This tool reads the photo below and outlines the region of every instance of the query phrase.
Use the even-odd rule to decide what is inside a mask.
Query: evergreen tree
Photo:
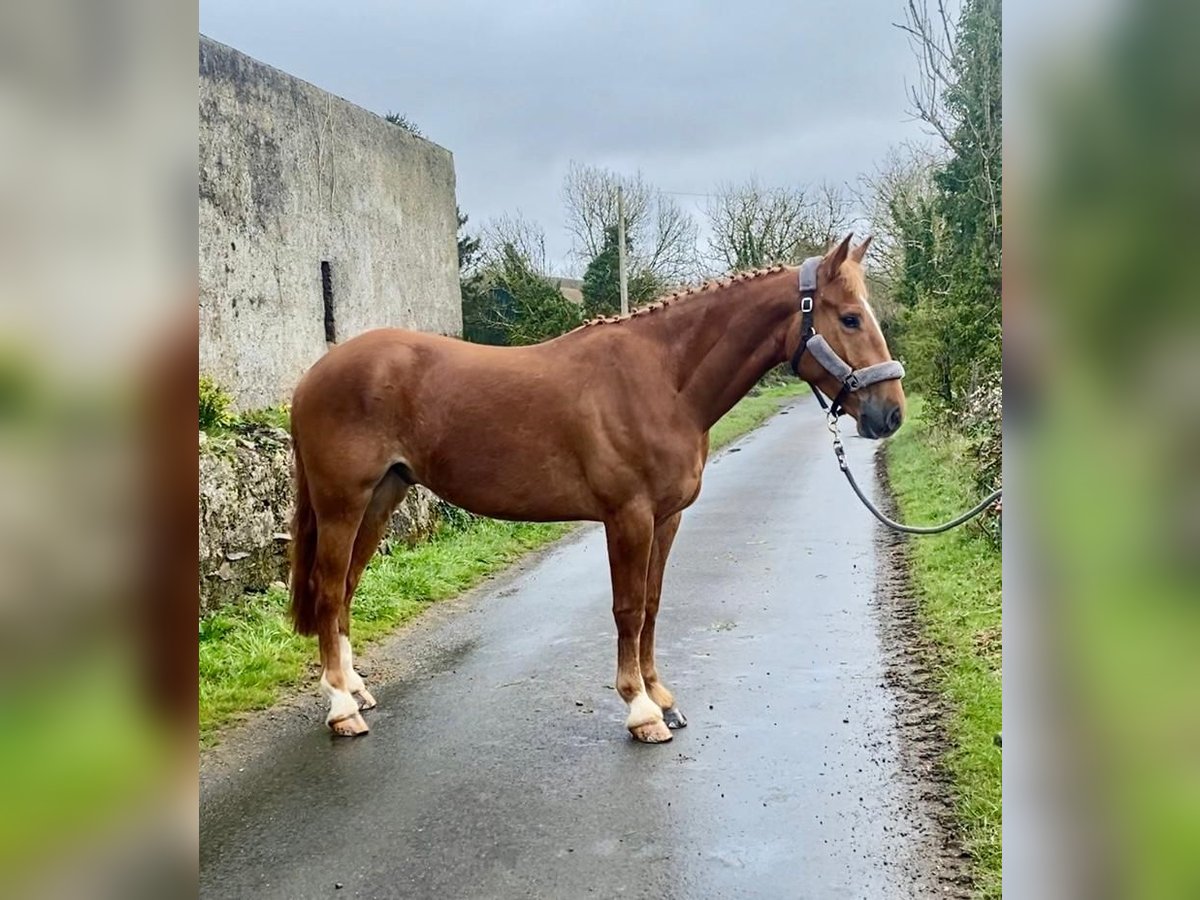
[[[582,324],[581,308],[562,295],[559,285],[535,272],[527,260],[509,243],[501,249],[499,265],[485,276],[489,283],[488,293],[490,306],[487,316],[488,325],[504,336],[503,344],[516,345],[537,343],[562,334]]]
[[[899,353],[909,362],[910,384],[926,393],[936,408],[949,418],[960,416],[972,391],[999,371],[1001,358],[1001,321],[1000,308],[1002,225],[1000,199],[1001,175],[1001,0],[967,0],[955,28],[948,66],[929,70],[926,77],[941,90],[913,95],[919,113],[942,137],[949,152],[921,192],[886,197],[892,233],[901,251],[893,297],[904,311],[894,335]],[[929,43],[940,29],[918,18],[909,30]]]
[[[465,340],[476,343],[502,345],[507,342],[505,333],[496,323],[496,318],[491,308],[494,301],[477,264],[481,246],[480,238],[471,236],[466,230],[469,217],[456,207],[458,226],[458,237],[457,241],[463,326],[462,336]]]
[[[457,246],[460,275],[465,272],[469,272],[475,262],[481,247],[481,238],[470,235],[465,229],[469,218],[456,205],[456,211],[458,230]]]
[[[582,288],[584,312],[587,317],[616,314],[620,308],[619,256],[618,228],[610,225],[605,231],[605,240],[601,252],[594,257],[585,271]],[[652,299],[662,290],[662,286],[651,271],[644,269],[629,278],[628,291],[631,308]],[[628,251],[631,245],[627,235],[626,246]]]

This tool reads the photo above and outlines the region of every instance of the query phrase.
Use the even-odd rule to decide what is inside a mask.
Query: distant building
[[[301,374],[333,343],[382,325],[458,335],[462,327],[456,236],[455,176],[451,152],[369,112],[202,35],[199,42],[199,207],[200,369],[232,393],[240,409],[257,408],[287,400]]]

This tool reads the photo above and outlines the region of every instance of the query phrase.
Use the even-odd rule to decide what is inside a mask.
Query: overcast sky
[[[549,257],[566,262],[571,243],[563,227],[561,182],[571,160],[631,173],[640,169],[650,183],[669,192],[703,221],[704,196],[720,183],[756,176],[765,184],[854,183],[900,141],[926,138],[906,112],[905,83],[915,74],[915,62],[903,34],[890,24],[901,19],[903,0],[818,0],[732,3],[689,0],[565,0],[546,2],[436,0],[309,2],[305,0],[201,0],[201,32],[375,112],[400,111],[455,156],[459,204],[474,225],[516,209],[546,228]]]

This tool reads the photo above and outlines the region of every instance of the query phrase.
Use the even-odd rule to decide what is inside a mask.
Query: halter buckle
[[[802,313],[811,313],[813,310],[813,296],[803,296],[801,299],[800,309]]]

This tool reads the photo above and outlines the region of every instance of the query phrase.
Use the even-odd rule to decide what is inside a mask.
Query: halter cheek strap
[[[905,373],[902,364],[893,359],[855,370],[838,355],[821,335],[816,333],[813,323],[813,309],[817,287],[817,274],[823,257],[810,257],[802,264],[799,274],[800,307],[802,316],[800,341],[791,359],[791,369],[799,378],[801,358],[808,351],[821,366],[841,383],[841,390],[829,405],[818,388],[812,384],[813,392],[822,408],[835,417],[841,415],[843,402],[850,393],[883,381],[902,379]]]
[[[821,257],[810,257],[804,261],[799,272],[800,307],[802,315],[801,333],[800,340],[791,360],[791,369],[799,377],[799,368],[801,359],[811,338],[816,335],[813,323],[813,314],[817,282],[817,272],[821,261]]]

